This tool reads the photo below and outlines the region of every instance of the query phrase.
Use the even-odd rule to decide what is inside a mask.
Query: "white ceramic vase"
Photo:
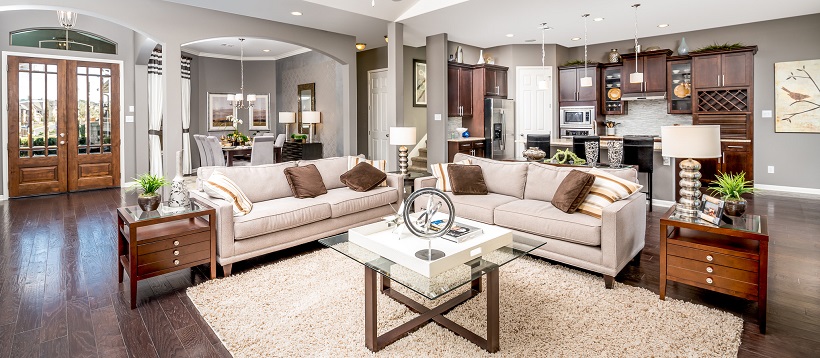
[[[484,64],[485,62],[485,60],[483,54],[483,50],[480,50],[479,58],[477,64]]]
[[[172,182],[168,203],[168,207],[187,207],[190,205],[189,192],[184,182],[184,178],[182,173],[183,151],[176,151],[176,174]]]

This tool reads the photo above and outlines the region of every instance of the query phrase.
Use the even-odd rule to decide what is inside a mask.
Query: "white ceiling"
[[[398,19],[405,24],[405,45],[424,46],[426,36],[447,32],[450,40],[485,48],[502,45],[524,43],[528,38],[540,43],[541,35],[538,24],[545,22],[555,29],[547,32],[546,42],[571,47],[582,45],[582,41],[570,41],[571,37],[583,37],[582,14],[589,13],[588,34],[590,44],[601,43],[631,39],[634,35],[634,14],[631,5],[640,0],[590,0],[580,1],[540,0],[376,0],[375,8],[370,6],[371,0],[288,0],[266,1],[240,0],[165,0],[178,3],[320,29],[355,36],[358,42],[365,42],[371,48],[383,46],[388,22]],[[638,11],[639,37],[670,34],[816,13],[820,13],[820,0],[782,0],[750,3],[746,0],[689,0],[685,1],[644,1]],[[292,16],[290,11],[300,11],[304,16]],[[590,21],[596,17],[605,17],[603,22]],[[665,28],[657,28],[658,24],[670,24]]]
[[[244,49],[244,55],[246,60],[277,60],[283,58],[310,51],[310,50],[303,47],[287,43],[265,39],[247,38],[242,45]],[[234,59],[238,60],[240,57],[240,43],[239,38],[235,37],[229,38],[217,38],[193,42],[182,46],[182,50],[196,55],[208,57]],[[262,50],[270,50],[268,53]]]

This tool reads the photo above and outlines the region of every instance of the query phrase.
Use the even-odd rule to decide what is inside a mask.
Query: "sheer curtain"
[[[155,49],[149,58],[148,73],[149,113],[149,170],[152,175],[163,175],[163,169],[161,139],[161,132],[163,119],[162,115],[163,107],[162,80],[162,53],[161,49]]]
[[[184,56],[181,57],[182,68],[182,87],[182,137],[183,159],[183,173],[187,175],[192,173],[190,131],[191,115],[190,111],[191,101],[191,66],[192,58]]]

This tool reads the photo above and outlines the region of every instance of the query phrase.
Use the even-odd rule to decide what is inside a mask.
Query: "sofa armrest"
[[[230,257],[234,256],[234,232],[233,209],[232,204],[227,201],[210,197],[205,192],[201,191],[191,190],[190,193],[191,198],[196,200],[207,206],[215,209],[216,213],[216,218],[217,242],[216,244],[218,257]]]
[[[610,276],[615,276],[628,262],[636,252],[641,250],[645,243],[646,221],[646,198],[644,193],[638,193],[627,199],[616,202],[603,208],[601,235],[601,248],[603,256],[603,266],[613,270]]]
[[[425,177],[417,178],[414,181],[414,190],[417,190],[422,188],[431,187],[435,187],[437,180],[434,176],[429,176]]]
[[[398,191],[397,200],[396,202],[400,202],[403,200],[404,188],[404,176],[400,174],[392,173],[386,173],[387,177],[386,182],[387,180],[387,186],[394,188]]]

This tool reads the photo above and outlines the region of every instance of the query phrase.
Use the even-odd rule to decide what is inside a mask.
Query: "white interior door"
[[[389,144],[389,130],[387,108],[387,102],[389,97],[388,90],[388,74],[387,69],[381,69],[368,71],[368,86],[369,90],[368,103],[368,159],[377,160],[384,160],[388,159]]]
[[[517,140],[515,152],[516,158],[523,159],[522,153],[525,149],[526,134],[551,134],[553,127],[553,71],[551,66],[516,66],[516,136]]]

